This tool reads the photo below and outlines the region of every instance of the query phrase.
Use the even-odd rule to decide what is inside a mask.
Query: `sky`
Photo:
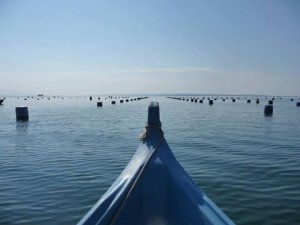
[[[169,93],[289,95],[300,95],[300,1],[296,0],[184,0],[125,0],[11,0],[0,0],[0,95],[59,94],[64,95]]]

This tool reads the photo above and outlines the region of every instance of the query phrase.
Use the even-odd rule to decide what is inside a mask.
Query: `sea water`
[[[296,103],[299,99],[292,102],[289,98],[275,99],[273,116],[265,117],[263,111],[268,99],[261,97],[261,104],[255,104],[255,97],[241,97],[233,104],[229,98],[224,102],[219,99],[210,107],[206,99],[203,104],[157,97],[120,104],[118,97],[116,105],[109,104],[111,100],[102,97],[103,107],[96,107],[96,97],[91,101],[86,97],[45,98],[41,99],[7,98],[0,108],[0,224],[29,224],[33,225],[48,224],[76,224],[107,190],[130,160],[139,143],[139,136],[144,130],[144,125],[147,119],[147,107],[150,101],[159,101],[163,128],[165,137],[176,157],[194,181],[236,224],[245,225],[261,224],[265,225],[288,224],[300,224],[300,107],[296,107]],[[15,122],[15,106],[28,105],[30,118],[28,122]],[[246,103],[247,98],[252,98],[252,103]]]

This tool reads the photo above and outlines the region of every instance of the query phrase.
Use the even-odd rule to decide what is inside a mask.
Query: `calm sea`
[[[260,104],[255,104],[255,97],[251,97],[252,103],[246,104],[246,98],[242,97],[234,103],[228,100],[224,102],[219,99],[210,107],[206,100],[204,104],[173,100],[162,97],[152,97],[148,99],[121,104],[112,105],[105,98],[103,108],[96,107],[96,98],[92,101],[87,98],[66,97],[62,99],[25,99],[7,98],[0,108],[0,224],[28,224],[32,225],[63,224],[76,224],[111,185],[129,161],[139,143],[139,135],[143,132],[147,116],[147,107],[150,101],[160,101],[161,119],[166,139],[177,158],[193,179],[216,204],[238,225],[251,225],[256,224],[269,225],[283,224],[300,225],[300,107],[296,107],[297,98],[292,102],[289,98],[275,99],[273,117],[265,117],[263,111],[268,99],[262,98]],[[29,123],[16,123],[15,118],[15,106],[25,105],[29,107],[30,119]]]

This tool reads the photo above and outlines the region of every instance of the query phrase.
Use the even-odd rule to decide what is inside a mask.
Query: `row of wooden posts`
[[[138,97],[134,98],[130,98],[122,99],[119,100],[120,104],[125,103],[123,102],[137,101],[149,98],[150,97]],[[97,101],[97,107],[101,107],[103,106],[103,102],[99,101],[98,103]],[[110,102],[112,103],[111,104],[115,105],[116,103],[116,101],[114,100]],[[90,98],[90,101],[92,101],[92,95]],[[100,100],[100,98],[97,99]]]
[[[204,100],[207,99],[209,105],[213,105],[215,100],[216,101],[218,100],[217,96],[216,98],[204,97],[168,97],[166,98],[172,99],[186,101],[188,101],[196,103],[204,103]],[[264,110],[264,114],[267,116],[272,116],[273,114],[273,103],[275,99],[273,96],[272,100],[268,100],[268,105],[265,105]],[[232,98],[226,97],[221,97],[221,99],[224,103],[226,100],[226,99],[230,99],[232,102],[236,102],[236,98],[230,97]],[[256,98],[256,104],[258,104],[260,103],[260,99],[258,98]],[[295,106],[300,107],[300,102],[297,102]],[[246,103],[251,103],[251,99],[247,99]],[[293,97],[292,99],[291,97],[290,101],[294,101]],[[240,99],[240,97],[237,98]],[[280,99],[282,99],[281,96]]]
[[[29,116],[28,107],[26,106],[15,107],[16,116],[16,120],[19,121],[27,121],[29,120]],[[137,101],[149,98],[147,97],[139,97],[133,98],[125,97],[127,98],[123,99],[120,100],[120,103],[124,103],[124,100],[126,101],[125,102],[133,101]],[[103,105],[103,103],[101,102],[97,102],[97,107],[102,107]],[[114,99],[112,102],[111,100],[111,104],[116,104],[116,102]],[[109,99],[113,99],[113,97],[111,96],[109,96]],[[90,96],[90,101],[92,101],[92,96]],[[100,98],[101,97],[97,98],[100,99]]]

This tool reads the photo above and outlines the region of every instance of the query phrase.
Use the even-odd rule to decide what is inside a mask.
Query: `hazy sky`
[[[300,95],[300,0],[279,0],[205,0],[97,0],[0,0],[0,94],[64,94],[68,95],[95,94],[166,93],[198,93],[245,94]]]

